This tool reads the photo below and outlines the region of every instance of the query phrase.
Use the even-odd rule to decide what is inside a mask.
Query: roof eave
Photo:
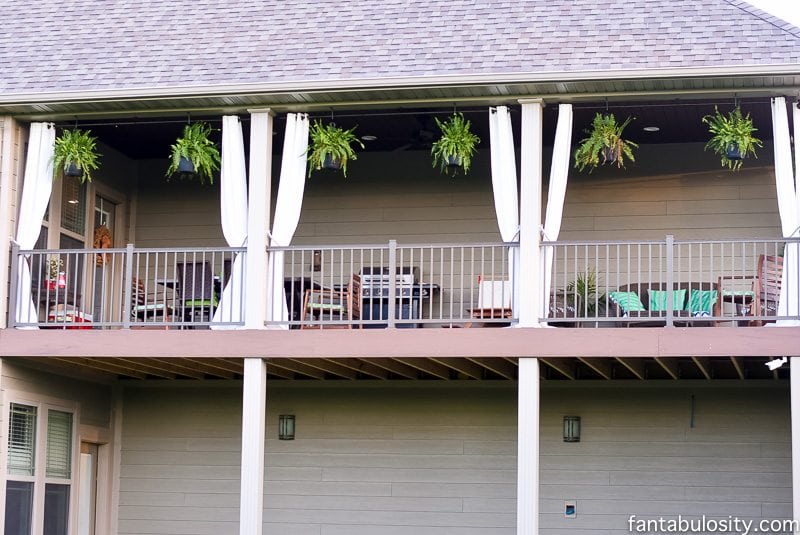
[[[214,109],[243,107],[234,97],[246,97],[257,100],[259,105],[270,106],[272,102],[271,96],[302,93],[306,98],[292,106],[283,103],[275,107],[281,109],[306,108],[310,109],[322,105],[330,107],[353,103],[345,101],[344,95],[370,93],[370,99],[375,101],[376,93],[387,96],[391,93],[437,91],[451,97],[447,92],[463,88],[508,87],[532,85],[552,87],[552,91],[539,94],[527,91],[494,95],[493,100],[537,97],[544,98],[597,97],[599,93],[575,92],[572,96],[564,84],[599,84],[604,95],[630,96],[631,92],[619,89],[619,82],[643,83],[649,80],[669,81],[674,87],[673,93],[705,93],[696,87],[696,80],[738,80],[735,90],[741,94],[764,92],[764,87],[752,86],[745,82],[761,77],[800,77],[800,63],[775,64],[657,69],[641,69],[567,72],[563,71],[373,78],[182,86],[124,88],[89,91],[66,91],[0,94],[0,113],[40,114],[57,113],[51,106],[87,105],[97,112],[107,105],[119,111],[120,104],[138,102],[160,103],[162,109],[186,107],[186,103],[208,99],[216,100]],[[795,79],[787,85],[770,88],[779,93],[800,93],[800,86]],[[723,83],[716,91],[731,91],[735,84]],[[75,112],[87,111],[76,107]]]

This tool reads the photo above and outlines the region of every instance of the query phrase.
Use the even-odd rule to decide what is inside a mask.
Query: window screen
[[[47,437],[46,477],[68,479],[71,477],[72,438],[72,414],[65,412],[53,410],[48,410]]]
[[[8,474],[15,475],[34,476],[34,471],[36,428],[36,419],[37,409],[33,406],[11,403],[10,408],[8,448]]]
[[[81,183],[79,177],[72,177],[64,176],[62,180],[62,217],[61,226],[65,229],[81,235],[85,233],[86,215],[86,185]]]
[[[31,528],[33,505],[33,494],[34,482],[8,481],[6,485],[5,524],[5,534],[22,535],[31,535]]]

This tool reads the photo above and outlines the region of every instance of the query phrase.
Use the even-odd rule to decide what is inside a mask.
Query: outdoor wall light
[[[581,418],[578,416],[564,416],[563,421],[563,442],[580,442],[580,436]]]
[[[295,415],[279,415],[279,440],[294,440],[295,436]]]
[[[785,357],[776,358],[765,363],[769,370],[774,371],[778,369],[783,366],[786,362],[787,364],[788,358],[784,356]]]
[[[317,272],[321,271],[322,265],[322,250],[314,250],[312,254],[311,269],[312,271]]]

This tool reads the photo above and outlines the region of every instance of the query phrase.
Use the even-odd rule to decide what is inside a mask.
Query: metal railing
[[[543,290],[549,297],[548,317],[539,319],[555,326],[588,326],[597,327],[620,326],[754,326],[776,321],[800,319],[798,315],[777,315],[784,262],[784,250],[788,247],[800,247],[800,239],[757,239],[679,240],[667,235],[664,240],[633,241],[559,241],[543,243],[542,250],[553,257],[552,278]],[[787,295],[800,299],[798,280],[785,280]],[[786,255],[786,261],[795,262],[794,273],[798,273],[798,254]]]
[[[399,245],[393,240],[386,244],[372,245],[270,247],[269,252],[283,254],[285,302],[282,316],[267,323],[288,325],[295,328],[323,328],[346,327],[360,328],[444,326],[468,325],[472,322],[510,324],[514,290],[511,284],[510,265],[516,245],[497,243]],[[487,282],[499,284],[501,288],[493,293],[487,293]]]
[[[781,284],[788,295],[800,300],[797,276],[800,239],[677,240],[668,235],[662,240],[630,241],[558,241],[542,243],[543,256],[552,255],[552,272],[541,288],[550,300],[542,321],[555,326],[590,327],[760,325],[777,320],[798,320],[799,314],[777,316]],[[371,245],[269,247],[270,258],[283,268],[283,308],[268,324],[302,328],[400,328],[512,324],[515,320],[515,304],[527,297],[517,295],[515,284],[524,274],[514,275],[518,244],[491,243],[398,245],[394,239],[385,244]],[[246,248],[137,248],[130,244],[126,248],[73,250],[12,250],[9,319],[10,326],[73,329],[100,328],[200,328],[244,325],[244,299],[222,300],[223,289],[232,276],[239,279],[244,290]],[[796,275],[781,281],[784,268]]]
[[[136,248],[132,245],[122,248],[71,250],[22,250],[12,245],[9,323],[13,327],[31,327],[73,329],[112,328],[186,328],[209,327],[216,314],[215,326],[235,326],[244,324],[244,303],[239,299],[220,307],[223,288],[232,276],[240,277],[243,285],[245,248]],[[234,262],[241,255],[242,261]]]

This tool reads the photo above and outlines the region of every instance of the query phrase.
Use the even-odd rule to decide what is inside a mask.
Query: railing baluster
[[[125,267],[124,288],[123,321],[123,329],[129,329],[131,325],[132,305],[132,286],[133,268],[134,244],[127,244],[125,255]]]

